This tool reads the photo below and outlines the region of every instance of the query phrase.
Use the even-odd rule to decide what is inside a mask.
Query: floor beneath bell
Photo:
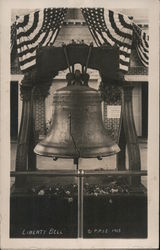
[[[51,170],[52,169],[57,170],[55,169],[73,170],[75,169],[75,165],[73,164],[73,160],[69,159],[59,159],[56,161],[54,161],[50,158],[39,156],[37,156],[37,168],[41,170],[43,169],[47,170],[47,169]],[[103,169],[105,170],[112,169],[112,170],[116,168],[116,155],[108,157],[102,158],[104,159],[100,161],[96,159],[80,159],[79,162],[79,168],[81,169],[85,169],[89,170],[94,169]],[[143,139],[139,139],[139,143],[141,160],[141,170],[147,170],[147,141]],[[14,171],[15,169],[15,163],[16,155],[17,143],[16,141],[12,141],[11,146],[11,170]],[[147,187],[147,177],[145,176],[141,178],[143,186]],[[126,168],[128,168],[128,156],[126,151]],[[11,186],[14,182],[14,178],[11,178]]]

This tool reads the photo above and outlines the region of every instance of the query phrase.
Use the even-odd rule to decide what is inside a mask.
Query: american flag
[[[97,46],[108,45],[112,46],[117,46],[119,47],[120,55],[119,66],[120,70],[126,73],[128,71],[130,62],[130,58],[132,42],[133,32],[133,24],[131,20],[126,16],[112,11],[107,9],[101,8],[82,8],[82,13],[88,26],[91,33],[97,45]]]
[[[10,38],[10,45],[11,53],[16,41],[16,22],[13,22],[11,26],[11,31],[10,35],[11,33]]]
[[[17,37],[17,48],[20,66],[21,69],[23,73],[27,72],[28,71],[35,66],[36,62],[36,51],[39,46],[48,46],[53,44],[57,36],[63,22],[67,9],[65,8],[48,8],[46,9],[34,12],[24,16],[20,16],[16,21]]]
[[[143,65],[143,66],[148,67],[149,63],[149,35],[146,34],[138,25],[134,24],[133,23],[134,36],[133,43],[136,49],[138,56],[140,60]]]

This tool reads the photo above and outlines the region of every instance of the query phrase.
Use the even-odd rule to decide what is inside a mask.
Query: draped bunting
[[[120,70],[127,72],[129,67],[130,58],[132,41],[133,27],[132,21],[127,17],[109,10],[108,10],[101,8],[86,8],[81,10],[91,33],[97,45],[99,46],[103,45],[118,46],[120,51],[120,55],[119,66]]]
[[[138,56],[144,67],[148,67],[149,55],[149,36],[137,25],[125,15],[120,14],[110,10],[102,8],[82,8],[81,10],[93,38],[94,38],[95,42],[98,47],[104,46],[117,47],[119,48],[119,68],[123,73],[127,73],[130,65],[130,56],[132,48],[135,48]],[[27,15],[23,16],[17,18],[16,22],[12,24],[11,29],[11,51],[16,40],[17,44],[17,48],[20,66],[21,71],[24,73],[35,67],[36,63],[36,52],[38,47],[50,46],[53,45],[59,32],[63,23],[67,8],[49,8],[43,10],[37,11]]]
[[[146,34],[138,25],[134,24],[133,25],[134,33],[134,37],[133,42],[135,46],[138,56],[140,60],[143,65],[143,66],[148,67],[149,63],[149,35]]]
[[[31,14],[19,17],[16,21],[17,37],[17,49],[19,58],[20,66],[20,67],[23,73],[29,70],[35,66],[36,62],[36,51],[39,45],[40,46],[48,46],[53,44],[57,36],[63,22],[66,13],[66,9],[62,8],[56,8],[58,9],[51,8],[50,9],[46,9],[32,13]]]
[[[11,26],[11,28],[10,33],[11,31],[10,36],[10,50],[12,51],[13,48],[16,40],[16,22],[13,22]]]

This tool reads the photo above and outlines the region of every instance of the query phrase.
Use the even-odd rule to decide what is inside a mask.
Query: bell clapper
[[[97,156],[97,157],[98,160],[102,160],[104,158],[101,156]]]
[[[56,161],[58,160],[58,157],[53,157],[53,160]]]

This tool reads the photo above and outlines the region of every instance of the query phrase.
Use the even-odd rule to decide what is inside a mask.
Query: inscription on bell
[[[97,108],[97,105],[93,104],[95,105],[93,105],[90,107],[85,108],[87,107],[82,107],[79,105],[75,105],[70,107],[66,106],[68,107],[63,107],[63,110],[70,113],[70,111],[75,111],[74,114],[75,115],[79,113],[77,112],[95,112]]]

